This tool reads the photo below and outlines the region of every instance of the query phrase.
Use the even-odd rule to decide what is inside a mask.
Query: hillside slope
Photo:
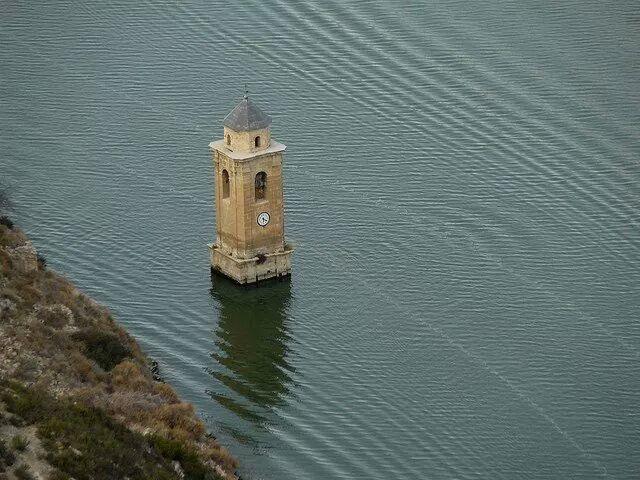
[[[24,233],[3,216],[0,224],[0,478],[80,479],[235,479],[236,460],[209,435],[191,405],[181,401],[170,386],[155,378],[150,363],[134,339],[117,324],[107,309],[89,298],[63,277],[48,269]]]

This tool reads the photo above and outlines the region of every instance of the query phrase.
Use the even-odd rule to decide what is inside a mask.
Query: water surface
[[[0,20],[0,171],[18,206],[15,216],[53,266],[109,307],[161,365],[162,373],[204,416],[212,432],[241,460],[244,479],[535,478],[638,478],[640,474],[640,322],[640,231],[638,12],[635,2],[523,2],[505,1],[371,2],[244,0],[237,2],[3,2]],[[273,137],[288,145],[284,169],[288,238],[297,245],[292,281],[241,291],[227,281],[210,279],[206,244],[214,239],[213,181],[207,143],[221,136],[221,120],[240,98],[246,81],[254,100],[273,116]]]

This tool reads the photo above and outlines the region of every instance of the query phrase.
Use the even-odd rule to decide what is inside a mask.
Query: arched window
[[[254,140],[254,144],[256,148],[261,146],[261,138],[260,136],[256,136]]]
[[[222,172],[222,197],[224,198],[228,198],[229,196],[230,188],[230,184],[228,171],[225,168]]]
[[[231,144],[231,138],[230,134],[227,134],[226,137],[226,142],[227,146],[230,146]]]
[[[267,185],[267,174],[264,172],[259,172],[255,177],[255,198],[256,200],[265,198]]]

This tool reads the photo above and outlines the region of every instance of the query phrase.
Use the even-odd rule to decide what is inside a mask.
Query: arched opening
[[[266,184],[267,178],[267,174],[264,172],[259,172],[255,177],[255,199],[257,200],[265,198],[267,185]]]
[[[227,134],[226,137],[226,142],[227,146],[230,146],[231,144],[231,138],[230,134]]]
[[[228,171],[225,168],[222,172],[222,198],[227,198],[229,197],[230,189],[230,184]]]
[[[254,146],[257,148],[261,146],[261,138],[260,136],[256,136],[254,140]]]

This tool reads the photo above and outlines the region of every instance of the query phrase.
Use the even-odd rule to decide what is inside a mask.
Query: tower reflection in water
[[[283,404],[289,393],[293,368],[288,362],[290,338],[287,328],[290,297],[290,281],[269,282],[254,288],[242,288],[223,277],[216,275],[212,277],[211,294],[219,305],[219,320],[216,332],[216,349],[211,355],[219,363],[208,372],[226,387],[218,386],[208,392],[219,404],[241,417],[258,425],[268,422],[268,414],[271,409]]]

